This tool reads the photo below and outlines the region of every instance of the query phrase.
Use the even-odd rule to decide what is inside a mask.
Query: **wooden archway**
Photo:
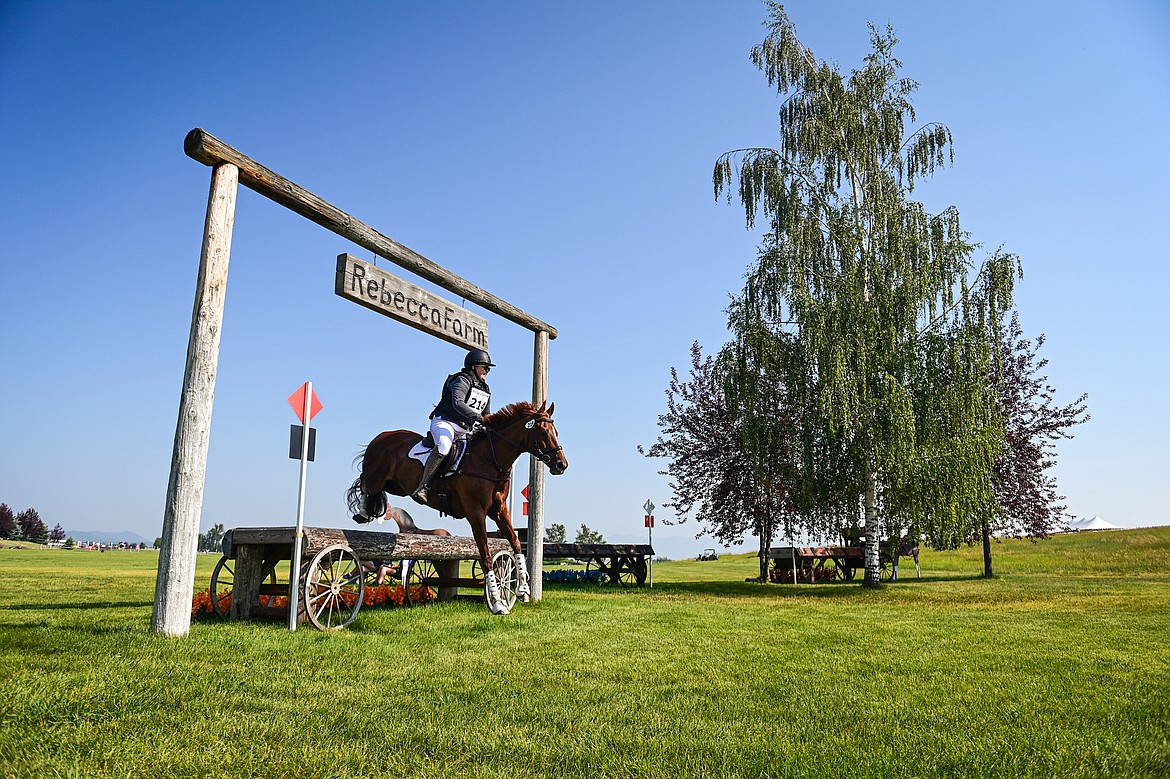
[[[534,332],[532,403],[539,405],[547,401],[548,342],[557,336],[556,328],[500,299],[369,226],[258,163],[198,127],[187,134],[183,145],[186,155],[213,168],[184,377],[168,487],[151,628],[153,632],[179,636],[189,633],[198,539],[198,528],[204,489],[212,410],[237,191],[239,183],[415,274]],[[530,457],[528,559],[533,599],[542,597],[544,469],[536,459]]]

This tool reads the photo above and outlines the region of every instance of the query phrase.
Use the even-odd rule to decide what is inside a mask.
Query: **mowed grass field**
[[[548,585],[540,604],[519,605],[510,617],[492,617],[482,605],[458,603],[411,609],[364,609],[349,629],[328,634],[269,623],[196,622],[185,639],[150,634],[156,553],[0,549],[0,776],[11,777],[899,777],[1170,777],[1170,527],[996,543],[996,579],[981,579],[981,549],[922,553],[923,579],[916,579],[908,560],[901,581],[867,592],[857,584],[769,585],[746,583],[758,568],[754,556],[655,564],[653,590]],[[216,556],[199,560],[197,589],[206,588]]]

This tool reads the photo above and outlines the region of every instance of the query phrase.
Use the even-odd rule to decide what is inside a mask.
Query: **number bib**
[[[476,387],[472,387],[465,403],[479,414],[483,414],[489,406],[490,400],[490,394]]]

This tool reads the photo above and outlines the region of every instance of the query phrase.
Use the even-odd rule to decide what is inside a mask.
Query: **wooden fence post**
[[[545,465],[534,456],[530,456],[529,497],[529,510],[527,540],[527,558],[529,572],[532,601],[541,601],[543,588],[542,583],[544,520],[543,514],[544,500]],[[538,407],[547,401],[548,357],[549,333],[542,330],[536,330],[534,339],[533,404]]]
[[[183,386],[180,402],[164,516],[162,537],[151,626],[152,632],[176,636],[186,635],[190,628],[199,529],[219,350],[239,173],[236,165],[225,163],[213,167]]]

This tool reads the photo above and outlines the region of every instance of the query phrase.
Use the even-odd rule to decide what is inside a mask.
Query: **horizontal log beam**
[[[555,544],[545,543],[543,546],[545,558],[562,557],[598,557],[650,555],[654,554],[653,546],[637,544]]]
[[[184,151],[189,157],[212,167],[229,162],[239,169],[239,183],[349,240],[446,289],[534,332],[547,332],[551,340],[557,337],[556,328],[471,283],[360,221],[335,206],[253,160],[200,128],[195,128],[188,133],[184,142]]]
[[[768,559],[777,558],[786,559],[794,555],[798,557],[825,558],[855,558],[860,559],[864,556],[862,547],[844,546],[828,546],[826,547],[772,547],[768,549],[767,554]]]
[[[304,527],[304,555],[306,559],[322,549],[333,544],[345,544],[363,561],[387,559],[476,560],[479,554],[473,538],[460,536],[440,536],[310,527]],[[258,528],[234,528],[225,534],[224,553],[235,558],[240,547],[256,545],[271,546],[290,545],[294,539],[295,527],[262,527]],[[492,553],[511,549],[510,545],[502,539],[489,539],[489,548]]]

